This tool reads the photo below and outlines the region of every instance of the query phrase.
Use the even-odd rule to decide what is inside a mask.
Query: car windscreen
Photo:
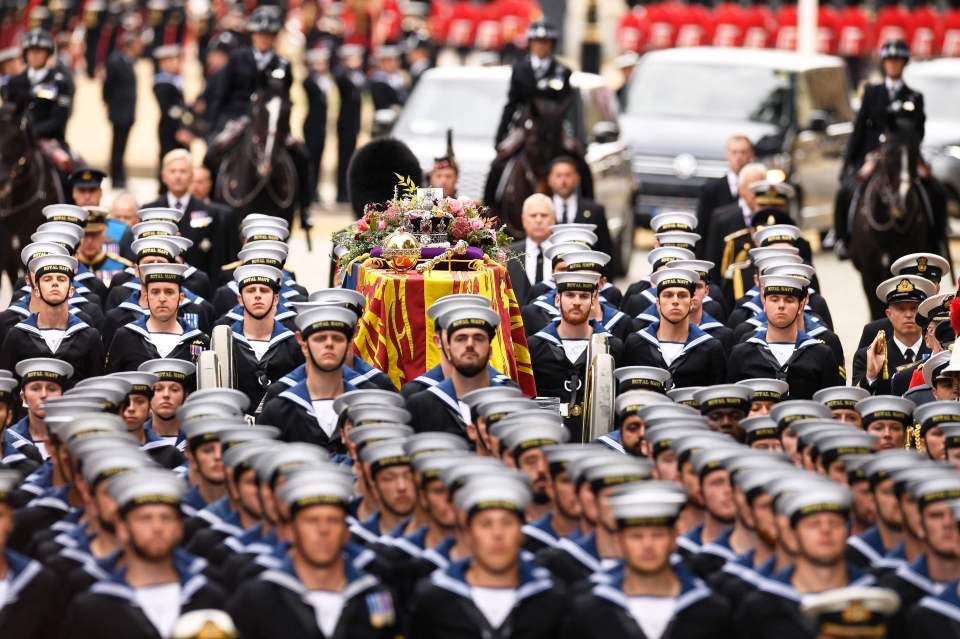
[[[960,78],[940,75],[924,74],[907,75],[906,80],[907,85],[923,94],[926,117],[933,119],[954,120],[960,120],[960,112],[957,107],[960,102]]]
[[[397,135],[402,138],[413,136],[442,136],[448,128],[452,128],[456,139],[493,139],[506,99],[508,85],[506,76],[502,79],[442,79],[428,77],[419,83],[404,108],[395,130]]]
[[[641,61],[631,81],[628,113],[643,116],[663,116],[751,121],[784,126],[789,125],[791,105],[791,73],[760,66],[658,61],[654,60]]]

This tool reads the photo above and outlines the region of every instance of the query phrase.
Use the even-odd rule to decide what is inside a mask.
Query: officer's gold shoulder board
[[[730,242],[745,235],[749,234],[749,229],[744,228],[729,234],[724,237],[724,242]]]
[[[135,266],[133,262],[115,253],[111,252],[107,252],[106,254],[108,258],[118,262],[125,267],[130,267]]]

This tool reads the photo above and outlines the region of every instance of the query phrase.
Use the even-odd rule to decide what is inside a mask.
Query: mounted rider
[[[27,66],[26,70],[12,77],[4,88],[3,99],[15,103],[20,111],[29,117],[33,131],[45,155],[64,176],[70,172],[72,161],[65,139],[65,133],[73,102],[74,84],[71,78],[53,63],[55,46],[50,33],[42,29],[35,29],[24,34],[22,42],[22,53]]]
[[[266,100],[279,95],[285,107],[281,112],[277,130],[286,135],[289,131],[289,103],[293,74],[290,61],[278,54],[275,50],[277,35],[283,26],[279,9],[274,6],[261,6],[254,10],[247,24],[247,30],[251,37],[251,45],[234,50],[223,70],[221,89],[216,100],[207,106],[207,116],[213,127],[210,138],[207,166],[215,166],[225,149],[245,131],[249,123],[252,97],[259,94]],[[210,163],[211,156],[217,161]]]
[[[501,181],[509,178],[511,171],[505,170],[511,158],[518,156],[530,142],[531,130],[539,136],[535,143],[541,153],[551,157],[541,157],[543,176],[533,167],[541,182],[536,190],[545,189],[546,171],[550,161],[562,155],[574,158],[581,179],[580,192],[585,199],[593,199],[592,175],[584,157],[584,150],[565,117],[562,122],[559,144],[553,137],[556,133],[545,134],[540,127],[534,126],[543,115],[538,111],[538,104],[553,103],[568,110],[573,103],[574,89],[571,83],[572,71],[554,55],[559,35],[555,27],[542,19],[531,23],[527,30],[528,52],[513,66],[507,97],[495,138],[497,157],[490,169],[484,190],[484,200],[496,210],[502,188]]]
[[[542,19],[531,23],[527,30],[528,54],[522,57],[513,67],[510,81],[507,101],[502,114],[495,141],[497,146],[501,147],[511,130],[516,130],[522,140],[522,119],[525,107],[532,103],[535,98],[543,98],[556,101],[567,99],[573,91],[570,81],[572,71],[554,56],[559,34],[554,26]]]
[[[892,134],[900,135],[910,149],[918,149],[924,135],[925,115],[923,95],[905,84],[903,78],[903,71],[910,58],[909,46],[902,40],[887,40],[879,50],[884,79],[882,83],[869,84],[864,87],[861,105],[845,152],[843,168],[841,174],[841,187],[837,197],[835,212],[835,232],[837,236],[837,252],[844,258],[849,237],[849,219],[850,207],[856,193],[872,174],[875,168],[879,149],[884,141]]]

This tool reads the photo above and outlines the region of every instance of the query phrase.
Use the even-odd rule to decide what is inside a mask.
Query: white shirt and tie
[[[726,174],[726,178],[728,186],[729,191],[732,197],[737,198],[738,196],[738,175],[732,171],[728,170]]]
[[[531,54],[530,58],[532,67],[536,78],[542,78],[546,73],[549,67],[551,59],[549,57],[545,58],[540,58]]]
[[[901,78],[901,80],[893,80],[887,77],[884,82],[889,96],[891,100],[895,100],[897,95],[904,85],[904,83]]]
[[[753,215],[754,212],[743,198],[739,198],[738,203],[741,210],[744,221],[746,227],[750,228]]]
[[[525,259],[525,272],[531,285],[547,280],[552,279],[552,265],[549,259],[544,254],[542,262],[542,271],[539,275],[537,270],[539,256],[542,251],[546,251],[549,246],[549,242],[545,241],[539,245],[528,237],[525,241],[525,247],[524,251]]]
[[[169,207],[181,211],[186,211],[190,201],[191,196],[189,192],[178,198],[168,191],[167,196]]]
[[[47,69],[44,67],[39,69],[29,68],[27,70],[28,79],[31,85],[35,85],[42,81],[46,75]]]
[[[261,52],[255,49],[254,48],[253,52],[255,60],[258,70],[263,71],[272,59],[274,55],[272,51]]]
[[[574,223],[578,212],[578,204],[576,194],[573,194],[566,198],[562,198],[557,195],[553,195],[553,201],[557,224]]]

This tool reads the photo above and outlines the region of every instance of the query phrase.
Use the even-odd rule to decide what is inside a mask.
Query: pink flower
[[[382,220],[378,222],[377,227],[378,231],[383,231],[387,228],[387,224],[386,220]]]
[[[475,208],[475,203],[472,199],[468,198],[461,198],[460,201],[461,204],[464,209],[470,209]]]
[[[449,233],[456,239],[464,239],[470,232],[471,228],[469,222],[464,218],[456,218],[449,228]]]
[[[481,230],[484,226],[484,221],[480,218],[472,218],[470,221],[470,225],[473,230]]]
[[[366,219],[362,219],[357,222],[356,227],[358,231],[364,232],[369,230],[369,224]]]
[[[447,210],[455,215],[462,213],[463,209],[463,204],[460,200],[453,198],[447,197],[445,201],[446,206]]]
[[[507,255],[505,251],[503,250],[499,250],[496,254],[496,261],[503,263],[505,263],[507,259]]]

